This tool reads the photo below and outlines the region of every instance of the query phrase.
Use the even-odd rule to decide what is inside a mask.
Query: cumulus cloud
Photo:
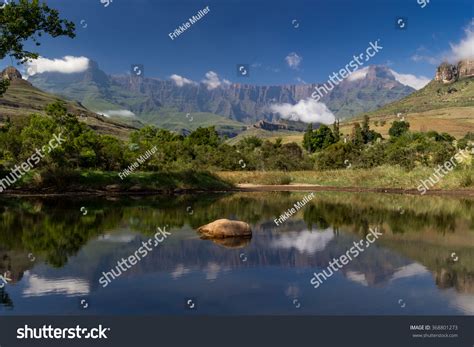
[[[369,70],[369,67],[364,67],[364,68],[357,70],[351,73],[347,78],[347,80],[352,81],[354,81],[365,78],[366,77]]]
[[[411,60],[417,62],[426,62],[433,65],[438,65],[443,61],[447,61],[454,64],[458,63],[460,60],[469,59],[474,59],[474,19],[464,29],[464,37],[462,37],[458,43],[450,43],[450,50],[448,50],[435,54],[423,46],[419,47],[416,51],[414,55],[411,56]]]
[[[465,37],[461,39],[460,43],[450,43],[451,49],[451,53],[448,59],[453,62],[457,62],[463,59],[474,59],[474,20],[472,20],[470,24],[464,29]]]
[[[204,78],[201,82],[206,85],[208,90],[212,90],[219,87],[223,85],[229,85],[232,83],[231,82],[225,79],[220,79],[218,75],[218,74],[213,71],[208,71],[205,75],[205,80]]]
[[[292,52],[286,56],[285,59],[289,67],[293,69],[298,69],[301,62],[302,62],[303,58],[294,52]]]
[[[134,113],[128,110],[106,110],[108,111],[99,112],[99,114],[104,116],[107,117],[117,116],[118,117],[134,117],[135,115]]]
[[[394,76],[396,80],[402,84],[409,86],[417,90],[421,89],[422,88],[431,81],[430,80],[430,79],[424,76],[417,76],[410,74],[400,74],[394,71],[395,70],[390,70],[391,72]]]
[[[301,121],[307,123],[317,123],[330,124],[335,121],[335,116],[327,107],[324,103],[318,102],[311,98],[301,100],[296,104],[294,105],[287,103],[270,105],[270,111],[280,114],[282,118],[297,121]]]
[[[184,77],[176,74],[174,74],[170,76],[170,79],[179,87],[181,87],[187,84],[195,84],[195,82]]]
[[[85,57],[66,56],[59,59],[51,59],[40,57],[34,60],[31,60],[26,63],[28,76],[32,76],[36,74],[40,74],[46,72],[55,72],[67,74],[83,72],[88,68],[89,64],[89,59]]]

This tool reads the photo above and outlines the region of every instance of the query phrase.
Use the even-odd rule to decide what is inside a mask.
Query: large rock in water
[[[252,233],[251,229],[249,224],[241,221],[237,221],[225,219],[220,219],[213,222],[200,227],[196,230],[204,236],[202,237],[209,238],[216,238],[239,237],[251,237]]]

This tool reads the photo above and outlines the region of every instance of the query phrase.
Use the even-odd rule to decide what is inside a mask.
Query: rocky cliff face
[[[474,60],[460,60],[457,64],[453,65],[446,62],[443,63],[437,68],[435,78],[436,81],[441,82],[445,84],[452,83],[460,79],[464,78],[473,77],[474,75]]]
[[[96,105],[113,104],[120,108],[127,109],[138,115],[157,115],[167,109],[173,109],[183,112],[209,112],[249,124],[262,120],[273,121],[278,120],[278,115],[271,113],[269,106],[274,103],[288,103],[293,105],[303,99],[310,98],[318,84],[310,84],[263,86],[243,84],[235,84],[208,90],[204,84],[190,84],[179,87],[172,81],[153,78],[140,78],[128,76],[109,76],[99,69],[97,63],[91,62],[89,69],[85,73],[64,75],[53,73],[45,73],[30,77],[31,82],[39,88],[83,102],[87,106],[100,112],[89,100],[98,101]],[[369,67],[366,77],[355,81],[345,80],[321,99],[338,118],[347,118],[363,112],[370,111],[412,93],[414,89],[398,82],[388,68],[381,66]]]
[[[263,86],[243,84],[234,84],[225,87],[209,90],[203,85],[187,85],[180,87],[176,86],[173,82],[147,78],[138,79],[127,76],[115,76],[110,79],[123,89],[146,95],[148,100],[140,104],[133,105],[132,111],[137,114],[147,114],[155,112],[159,107],[174,108],[182,112],[209,112],[228,117],[235,120],[247,123],[254,123],[260,120],[273,121],[278,120],[278,115],[270,113],[269,105],[276,103],[285,103],[294,104],[303,99],[310,98],[318,84],[281,85],[269,86]],[[401,98],[413,92],[413,88],[403,85],[396,80],[388,68],[381,66],[373,66],[368,69],[366,77],[355,81],[346,80],[341,83],[321,99],[335,114],[339,118],[346,118],[362,112],[373,110],[388,103]]]
[[[463,60],[458,63],[458,68],[459,78],[472,77],[474,77],[474,59],[472,60]]]
[[[21,74],[18,70],[11,66],[6,68],[1,72],[2,79],[7,79],[11,81],[11,80],[22,79],[22,75]]]

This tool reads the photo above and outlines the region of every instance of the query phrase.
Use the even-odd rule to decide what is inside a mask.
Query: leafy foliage
[[[389,135],[392,137],[399,137],[401,136],[409,130],[410,125],[408,122],[402,121],[394,121],[390,129],[389,130]]]
[[[36,46],[40,45],[39,38],[46,33],[53,37],[66,36],[73,38],[75,35],[75,25],[73,22],[60,18],[58,11],[49,7],[44,3],[40,3],[39,0],[20,0],[17,2],[11,2],[5,5],[0,12],[0,59],[10,56],[23,63],[29,60],[38,58],[39,54],[25,49],[24,45],[30,39]],[[0,81],[0,97],[6,91],[8,84],[4,81]]]

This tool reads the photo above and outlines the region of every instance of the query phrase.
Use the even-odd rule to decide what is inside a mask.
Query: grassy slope
[[[474,131],[474,78],[463,79],[452,84],[447,85],[434,81],[430,82],[427,86],[405,98],[393,103],[387,105],[373,112],[367,113],[371,118],[371,126],[384,136],[388,136],[388,130],[394,120],[400,120],[403,116],[411,125],[411,129],[415,131],[425,131],[434,130],[440,132],[447,132],[456,137],[462,137],[469,131]],[[346,134],[350,133],[353,122],[362,120],[363,115],[361,115],[342,125],[341,131]],[[386,121],[385,126],[374,126],[373,121]],[[397,117],[400,112],[401,116]]]
[[[6,93],[0,98],[0,120],[4,120],[9,117],[14,121],[18,120],[23,117],[34,113],[41,114],[45,114],[44,109],[46,105],[62,99],[55,95],[44,92],[32,86],[28,82],[21,80],[13,80]],[[69,101],[66,104],[69,112],[80,117],[79,119],[101,134],[107,134],[122,138],[127,138],[129,133],[135,129],[119,122],[109,120],[95,114],[77,102]]]
[[[445,85],[439,82],[432,81],[423,88],[400,100],[389,104],[375,111],[368,113],[370,116],[389,115],[393,115],[399,112],[404,113],[417,113],[449,107],[474,107],[474,78],[465,78],[454,83]]]

